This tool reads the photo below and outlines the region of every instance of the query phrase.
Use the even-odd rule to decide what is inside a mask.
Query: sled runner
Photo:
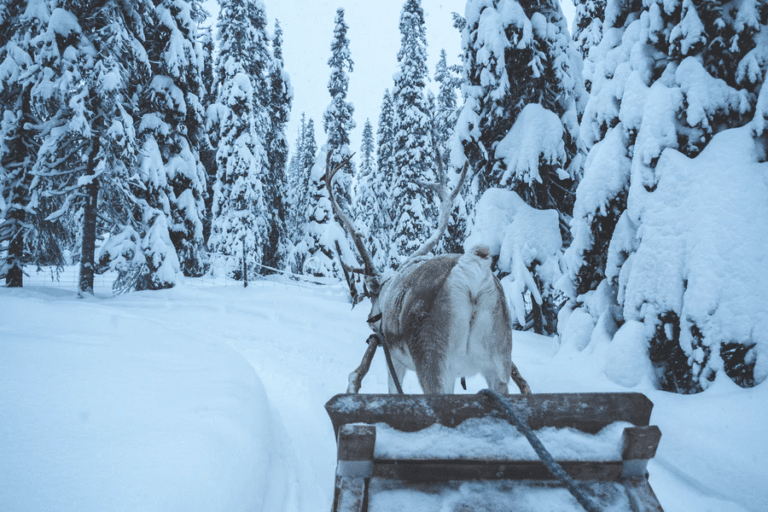
[[[520,457],[522,443],[506,446],[515,433],[506,416],[491,397],[483,395],[380,395],[347,393],[335,396],[326,405],[337,438],[338,454],[333,512],[377,512],[386,510],[515,511],[554,510],[584,510],[566,487],[530,449]],[[624,510],[634,512],[661,512],[662,508],[649,484],[645,465],[655,454],[661,434],[657,426],[648,426],[653,403],[641,393],[512,394],[504,397],[514,414],[540,435],[544,444],[556,445],[553,457],[595,506],[594,510]],[[592,439],[605,443],[608,448],[593,453]],[[487,446],[477,446],[483,438]]]

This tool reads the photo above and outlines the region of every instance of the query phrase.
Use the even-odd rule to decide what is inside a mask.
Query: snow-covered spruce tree
[[[633,386],[649,373],[666,390],[689,393],[704,390],[720,371],[740,385],[751,386],[768,376],[768,344],[766,311],[768,280],[764,271],[768,217],[764,176],[766,165],[763,101],[768,101],[763,83],[768,63],[768,5],[750,0],[737,5],[723,2],[624,2],[608,0],[601,43],[589,53],[594,63],[592,90],[580,130],[589,150],[574,209],[573,242],[568,252],[571,302],[563,311],[563,342],[584,346],[591,339],[613,339],[607,373],[623,385]],[[655,376],[647,368],[652,362]]]
[[[349,86],[349,79],[348,72],[353,72],[353,63],[349,49],[349,40],[347,36],[348,26],[344,19],[344,9],[340,8],[336,11],[334,34],[331,46],[331,55],[328,64],[331,69],[331,74],[328,85],[331,102],[323,115],[323,125],[327,138],[324,151],[331,154],[331,162],[335,165],[344,161],[352,152],[349,146],[349,133],[357,126],[353,120],[354,106],[346,100]],[[351,199],[352,178],[356,172],[351,161],[341,169],[334,180],[334,193],[341,207],[346,211],[350,211]]]
[[[205,114],[205,131],[204,144],[199,148],[200,158],[206,174],[205,214],[203,218],[203,235],[206,246],[211,233],[211,213],[213,201],[213,188],[216,178],[216,148],[218,144],[219,130],[218,124],[215,129],[211,131],[211,124],[208,114],[209,110],[216,103],[216,97],[213,60],[215,47],[213,37],[212,28],[208,26],[199,28],[199,39],[202,50],[203,65],[201,75],[205,92],[202,98],[202,104]],[[214,148],[214,139],[217,143]]]
[[[308,254],[309,244],[312,240],[306,236],[310,220],[312,199],[313,195],[310,189],[311,174],[315,163],[318,149],[315,136],[314,121],[310,118],[306,123],[305,129],[300,132],[301,139],[298,145],[296,160],[296,171],[297,175],[294,181],[295,190],[293,194],[294,201],[292,210],[296,225],[294,243],[290,257],[290,266],[293,273],[304,273],[304,262]]]
[[[212,231],[209,244],[214,262],[214,271],[222,271],[236,279],[245,279],[244,270],[250,275],[260,272],[265,246],[268,242],[270,215],[267,209],[265,189],[268,185],[269,167],[264,141],[270,124],[263,99],[267,70],[271,59],[266,32],[266,16],[263,3],[258,0],[230,0],[222,2],[218,20],[220,47],[217,63],[217,104],[221,106],[220,133],[217,154],[217,176],[214,191]]]
[[[406,0],[401,12],[399,27],[401,35],[401,45],[398,55],[398,68],[394,78],[393,98],[394,122],[393,128],[394,170],[390,212],[393,220],[392,241],[389,253],[390,264],[396,266],[418,248],[430,235],[436,225],[437,207],[435,193],[428,187],[423,187],[421,183],[433,183],[437,181],[434,168],[434,158],[435,150],[432,144],[432,125],[428,102],[425,94],[427,47],[424,14],[420,0]]]
[[[450,167],[450,144],[458,118],[459,111],[457,90],[461,89],[461,78],[448,66],[446,53],[444,49],[440,52],[440,58],[437,64],[434,79],[439,85],[439,89],[434,116],[434,128],[438,151],[442,157],[443,167],[447,169]],[[455,253],[461,253],[466,236],[468,212],[465,196],[469,188],[468,183],[456,198],[451,216],[446,232],[439,245],[438,252]]]
[[[202,101],[205,91],[202,81],[203,48],[199,39],[197,25],[203,20],[193,18],[198,0],[162,0],[155,5],[153,26],[148,32],[145,44],[152,69],[152,80],[142,93],[140,106],[142,115],[138,130],[141,146],[139,164],[143,171],[142,178],[154,182],[147,186],[147,201],[153,208],[163,211],[168,216],[167,225],[183,273],[188,276],[200,276],[204,272],[206,263],[203,232],[203,219],[205,215],[206,173],[200,159],[200,148],[208,144],[204,128],[204,114]],[[157,174],[163,174],[164,185],[159,184]]]
[[[375,162],[374,160],[375,146],[375,142],[373,134],[373,129],[369,119],[366,119],[362,135],[360,154],[361,152],[361,173],[369,172],[373,170]]]
[[[115,0],[94,4],[83,0],[65,0],[52,11],[45,33],[38,38],[38,61],[46,78],[32,89],[32,101],[41,118],[41,144],[35,169],[47,193],[64,197],[64,204],[49,219],[62,218],[66,213],[77,212],[81,219],[80,243],[81,247],[79,293],[92,293],[95,264],[96,236],[102,232],[112,232],[112,236],[102,249],[101,257],[124,275],[144,265],[150,270],[173,262],[143,258],[152,251],[146,244],[156,244],[158,237],[142,238],[140,234],[157,216],[148,215],[137,220],[133,214],[136,204],[142,200],[134,194],[140,185],[136,180],[138,150],[134,127],[137,114],[137,99],[140,88],[148,83],[150,67],[142,42],[145,38],[147,20],[151,19],[152,4],[143,1],[127,4]],[[160,244],[170,244],[170,240],[161,240]]]
[[[35,139],[37,132],[33,127],[38,121],[31,103],[31,88],[42,78],[39,67],[35,64],[36,50],[33,41],[46,27],[50,14],[49,7],[44,0],[25,2],[16,0],[3,2],[0,8],[0,277],[10,287],[21,287],[23,283],[23,265],[31,263],[46,264],[61,264],[61,240],[56,238],[54,228],[61,225],[44,220],[45,205],[54,203],[53,198],[41,197],[38,180],[34,180],[32,173],[39,144]]]
[[[328,88],[331,96],[331,102],[324,114],[323,122],[327,140],[312,168],[309,181],[309,218],[301,248],[306,255],[302,273],[319,276],[340,278],[345,275],[339,259],[352,266],[357,266],[354,254],[350,251],[348,239],[335,217],[325,185],[326,158],[330,166],[340,165],[352,155],[349,146],[349,132],[355,125],[352,116],[354,110],[352,104],[346,101],[349,79],[346,71],[352,71],[353,64],[349,51],[349,41],[346,36],[348,27],[344,19],[344,10],[340,8],[336,11],[334,35],[331,45],[331,56],[328,62],[331,72]],[[349,161],[337,174],[333,184],[335,197],[344,210],[349,212],[352,174],[355,168]]]
[[[291,208],[288,208],[287,231],[290,238],[291,245],[295,246],[300,236],[303,223],[298,219],[303,219],[305,213],[300,211],[299,204],[300,198],[302,194],[300,190],[303,179],[301,168],[301,157],[304,151],[304,138],[306,130],[306,113],[302,112],[293,152],[289,161],[287,170],[288,186],[288,196],[287,201]]]
[[[572,36],[576,47],[585,59],[587,59],[590,49],[599,44],[602,38],[602,31],[603,21],[605,14],[606,0],[575,0],[575,17],[573,21],[573,32]],[[585,84],[588,92],[591,84]]]
[[[573,204],[572,190],[581,170],[582,160],[578,140],[578,120],[583,94],[579,54],[571,46],[565,20],[557,3],[546,1],[540,3],[534,0],[469,0],[466,10],[466,24],[462,36],[466,100],[457,125],[457,135],[464,148],[463,152],[475,169],[479,195],[492,186],[514,190],[531,206],[541,209],[552,208],[560,213],[565,235]],[[453,163],[464,163],[465,157],[459,152]]]
[[[376,263],[382,265],[389,265],[388,253],[391,242],[393,224],[392,220],[395,213],[391,200],[391,188],[394,183],[394,147],[394,106],[392,96],[387,88],[384,92],[378,121],[377,136],[376,171],[372,187],[375,195],[380,201],[382,214],[374,219],[372,230],[378,237],[387,253],[382,255],[386,261]]]
[[[310,172],[309,189],[309,210],[308,221],[304,230],[304,237],[299,245],[300,254],[298,259],[303,259],[302,273],[318,277],[330,277],[339,278],[344,276],[344,270],[341,264],[341,260],[350,265],[357,265],[354,254],[349,245],[345,232],[336,220],[325,184],[327,154],[325,149],[321,149]]]
[[[559,213],[561,235],[567,246],[575,183],[579,179],[583,157],[578,139],[578,120],[583,94],[580,56],[570,43],[570,37],[559,4],[550,1],[514,0],[469,0],[466,10],[466,22],[462,36],[466,99],[456,127],[457,142],[452,158],[455,165],[462,165],[467,159],[474,170],[478,197],[491,187],[513,190],[530,206],[540,210],[551,209]],[[533,290],[529,283],[519,289],[543,300],[532,300],[533,327],[539,332],[554,333],[559,303],[554,285],[559,276],[559,269],[544,265],[543,256],[526,262],[538,290]],[[516,262],[500,262],[499,268],[509,273],[516,266]]]
[[[315,126],[314,121],[311,117],[307,122],[303,143],[303,152],[300,158],[301,171],[303,179],[301,187],[303,201],[302,206],[305,213],[308,208],[309,186],[311,170],[315,163],[318,153],[318,149],[315,132]]]
[[[384,258],[385,254],[382,247],[381,234],[374,230],[381,226],[381,222],[376,219],[382,215],[381,196],[377,195],[377,171],[375,163],[375,143],[372,125],[367,118],[363,130],[360,150],[361,160],[356,179],[355,196],[355,213],[353,218],[358,230],[365,238],[366,244],[378,268],[383,268],[385,262]]]
[[[265,141],[270,170],[268,179],[270,185],[265,189],[266,195],[265,200],[271,216],[269,227],[269,243],[265,246],[264,261],[264,273],[271,273],[270,268],[282,269],[290,241],[287,229],[287,214],[288,178],[286,174],[286,167],[288,160],[288,144],[285,134],[285,125],[289,120],[293,93],[288,75],[284,68],[282,48],[282,30],[278,20],[275,20],[275,28],[272,43],[273,60],[269,72],[270,97],[267,108],[271,122]]]
[[[376,214],[370,201],[373,196],[371,188],[375,161],[374,163],[375,142],[373,134],[373,129],[369,119],[366,119],[361,137],[360,156],[360,165],[357,170],[357,173],[354,179],[354,213],[353,217],[357,223],[361,224],[361,229],[370,230],[372,218]]]

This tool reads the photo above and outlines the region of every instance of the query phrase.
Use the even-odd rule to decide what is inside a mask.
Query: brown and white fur
[[[466,176],[467,166],[463,169],[459,182],[453,192],[448,192],[443,172],[438,190],[441,200],[441,213],[438,229],[395,274],[382,276],[377,273],[361,236],[335,200],[331,184],[334,175],[350,158],[331,169],[329,152],[327,163],[326,186],[334,210],[351,236],[365,265],[366,295],[371,298],[372,308],[369,323],[390,350],[396,378],[401,382],[406,369],[414,370],[425,394],[453,394],[456,378],[482,373],[491,389],[508,394],[507,382],[511,376],[522,393],[529,393],[530,389],[511,360],[512,334],[509,312],[501,285],[492,272],[489,250],[486,246],[475,247],[466,254],[450,254],[431,257],[426,256],[434,247],[447,225],[454,199]],[[390,374],[389,391],[394,394],[396,388]]]
[[[512,339],[509,313],[501,285],[491,271],[488,247],[480,246],[463,255],[449,254],[413,262],[383,283],[378,300],[373,301],[372,315],[383,314],[379,325],[372,326],[384,336],[390,350],[397,378],[401,383],[406,369],[415,370],[422,388],[426,394],[453,393],[456,378],[482,373],[490,388],[508,394],[507,382],[511,375],[513,365],[511,359]],[[395,393],[394,383],[390,375],[389,391]]]

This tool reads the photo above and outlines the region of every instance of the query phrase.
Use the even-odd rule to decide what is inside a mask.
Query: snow
[[[398,512],[408,510],[521,512],[571,512],[583,509],[565,489],[553,489],[545,486],[526,483],[512,483],[503,481],[455,482],[440,484],[423,484],[410,489],[403,489],[383,479],[373,478],[371,484],[372,498],[368,509],[374,512]],[[600,486],[602,510],[606,512],[623,512],[631,509],[627,497],[618,484]],[[597,491],[595,487],[586,485],[593,494]]]
[[[437,424],[417,432],[407,433],[398,431],[385,424],[377,424],[374,458],[393,460],[411,458],[429,460],[439,459],[526,460],[539,460],[527,439],[511,423],[498,418],[468,419],[453,429]],[[624,428],[632,425],[622,422],[616,422],[606,427],[594,436],[569,428],[558,429],[549,427],[534,431],[556,460],[583,461],[589,460],[596,461],[621,460],[621,436]]]
[[[512,179],[530,184],[535,181],[540,182],[539,167],[540,160],[549,164],[557,162],[564,162],[566,158],[563,140],[563,124],[556,114],[537,103],[529,103],[523,109],[508,133],[496,146],[495,154],[497,159],[502,159],[507,167],[499,182],[500,186],[505,186]]]
[[[345,285],[310,286],[289,281],[259,279],[246,288],[225,278],[182,279],[178,287],[157,292],[140,292],[108,298],[109,283],[97,279],[96,298],[77,300],[75,270],[67,268],[60,282],[51,282],[49,274],[28,268],[24,289],[0,289],[0,504],[2,511],[196,510],[301,511],[330,510],[333,493],[336,447],[332,426],[322,406],[331,396],[346,390],[348,373],[358,366],[365,348],[367,303],[351,310]],[[655,405],[651,421],[664,432],[656,458],[649,463],[651,483],[666,511],[758,512],[768,509],[768,492],[763,483],[768,444],[763,431],[768,420],[768,386],[741,389],[720,375],[704,393],[686,396],[660,392],[642,379],[631,390],[646,393]],[[624,349],[606,337],[594,340],[582,351],[559,349],[557,339],[515,332],[512,358],[535,392],[627,391],[608,377],[603,369],[611,354],[620,355]],[[493,502],[488,510],[575,510],[568,492],[491,483],[444,484],[437,493],[388,489],[386,481],[374,480],[371,510],[416,510],[419,503],[431,510],[465,504],[472,510]],[[377,353],[361,391],[365,393],[386,393],[387,381],[384,357]],[[416,376],[410,371],[402,382],[406,392],[419,392]],[[486,387],[482,378],[468,377],[468,393]],[[608,510],[624,510],[617,501]]]
[[[562,240],[559,225],[559,216],[556,210],[538,210],[527,205],[518,194],[512,191],[491,188],[487,190],[477,203],[474,222],[464,245],[465,252],[478,245],[489,246],[491,255],[499,257],[497,265],[500,271],[510,274],[501,280],[506,292],[507,298],[516,314],[518,322],[524,325],[526,310],[523,298],[527,292],[531,293],[534,301],[541,305],[543,289],[539,289],[530,270],[533,267],[544,288],[550,288],[561,278]]]
[[[687,355],[697,358],[691,327],[695,325],[701,332],[704,346],[712,349],[711,360],[700,360],[704,377],[721,370],[720,345],[723,340],[754,346],[752,357],[756,357],[755,378],[758,383],[768,376],[768,290],[768,275],[765,271],[768,251],[768,206],[765,201],[768,189],[765,177],[768,164],[758,163],[758,151],[749,126],[728,130],[716,135],[700,155],[691,160],[671,149],[664,150],[656,169],[659,180],[657,190],[630,204],[628,211],[631,217],[642,220],[642,227],[637,234],[638,248],[621,270],[625,319],[645,321],[647,330],[655,328],[657,315],[673,310],[681,319],[681,346]],[[705,379],[700,379],[703,386],[709,385]]]

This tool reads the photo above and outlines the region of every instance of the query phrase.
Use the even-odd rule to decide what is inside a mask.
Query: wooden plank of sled
[[[376,435],[375,426],[369,425],[348,425],[343,426],[339,431],[337,437],[337,459],[336,480],[332,512],[364,512],[367,507],[367,498],[368,486],[373,469],[373,458]]]
[[[336,484],[336,489],[332,512],[365,512],[367,504],[367,492],[368,482],[363,478],[343,478],[337,477]]]
[[[454,427],[470,418],[480,418],[499,414],[486,398],[473,395],[437,395],[339,394],[330,399],[325,407],[332,421],[336,434],[341,425],[352,423],[384,423],[397,430],[405,432],[417,431],[437,423],[449,427]],[[625,421],[637,426],[648,425],[653,404],[646,396],[640,393],[561,393],[552,394],[511,395],[507,397],[514,409],[527,417],[530,427],[535,430],[548,426],[558,428],[574,428],[593,435],[612,422]]]
[[[658,426],[649,426],[629,427],[624,429],[622,435],[622,456],[624,469],[622,475],[625,478],[644,477],[646,473],[647,462],[654,457],[661,437],[661,432]]]
[[[622,481],[629,499],[632,512],[664,512],[659,502],[648,481],[645,477],[634,478],[626,479]]]
[[[555,479],[542,462],[537,460],[505,461],[461,460],[382,460],[377,459],[374,463],[373,477],[377,478],[390,479],[415,483],[478,480],[532,480],[547,481]],[[561,461],[560,464],[571,477],[577,480],[608,481],[619,481],[623,468],[622,461]]]

